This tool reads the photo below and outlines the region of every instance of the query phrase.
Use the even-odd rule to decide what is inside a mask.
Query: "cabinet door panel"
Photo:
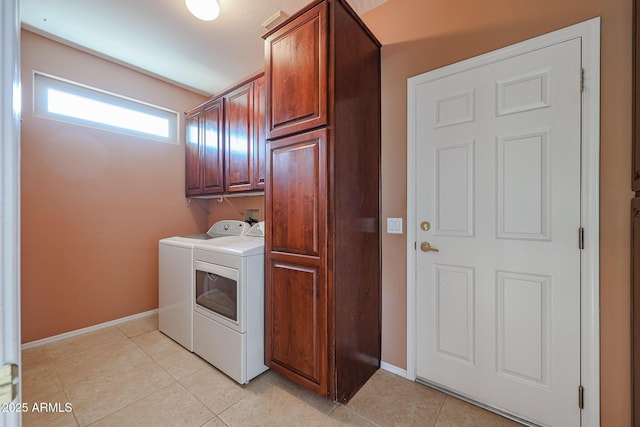
[[[325,241],[326,229],[326,129],[290,137],[270,143],[268,164],[269,184],[267,203],[267,211],[270,216],[269,244],[272,251],[314,257],[322,257],[324,252],[322,245]]]
[[[321,387],[325,383],[327,338],[326,333],[326,286],[319,268],[275,261],[271,264],[270,273],[269,305],[268,314],[270,327],[266,330],[270,333],[268,361],[271,365],[279,365],[313,383]]]
[[[315,128],[327,124],[327,3],[322,3],[303,14],[300,18],[281,28],[266,38],[266,74],[270,91],[268,112],[267,113],[270,139]]]
[[[640,191],[640,7],[637,0],[633,0],[633,47],[632,51],[633,59],[632,92],[632,123],[632,190],[637,192]]]
[[[631,288],[632,338],[631,336],[632,356],[632,400],[634,411],[634,426],[640,425],[640,198],[637,197],[632,199],[631,234],[631,249],[632,253],[631,272],[632,281]]]
[[[253,113],[253,85],[250,83],[225,96],[226,132],[226,189],[230,192],[252,190],[252,170],[251,166],[252,160],[253,138],[251,120]]]
[[[266,164],[266,98],[266,88],[264,75],[254,81],[254,113],[253,117],[254,135],[253,169],[254,173],[254,189],[264,190],[265,186]]]
[[[215,194],[224,192],[223,170],[223,134],[222,125],[223,121],[222,102],[219,98],[211,104],[205,107],[202,118],[202,126],[204,137],[202,169],[203,178],[203,194]]]
[[[200,160],[200,119],[201,113],[198,111],[193,113],[188,114],[186,120],[185,157],[185,165],[186,175],[185,186],[187,196],[202,194]]]

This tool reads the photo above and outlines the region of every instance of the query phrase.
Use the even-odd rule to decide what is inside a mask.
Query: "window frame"
[[[147,139],[179,145],[180,114],[176,111],[132,98],[52,75],[34,70],[33,75],[33,110],[34,116],[68,123],[101,130]],[[48,106],[48,93],[50,89],[56,90],[74,96],[78,96],[120,108],[128,109],[136,112],[168,120],[168,137],[120,126],[49,111]]]

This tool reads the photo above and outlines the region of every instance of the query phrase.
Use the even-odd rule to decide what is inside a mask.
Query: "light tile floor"
[[[23,401],[30,409],[23,414],[23,425],[51,427],[74,426],[201,426],[205,427],[242,426],[479,426],[518,426],[514,422],[380,369],[346,406],[322,398],[300,387],[269,370],[244,386],[238,385],[199,357],[183,348],[157,330],[157,316],[150,316],[111,327],[23,351]],[[48,403],[48,410],[34,411],[33,404]]]

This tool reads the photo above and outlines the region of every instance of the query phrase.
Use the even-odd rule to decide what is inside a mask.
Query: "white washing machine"
[[[264,365],[264,222],[260,222],[251,227],[247,234],[239,237],[227,237],[196,243],[194,247],[195,285],[193,316],[193,342],[194,352],[239,383],[244,384],[269,368]]]
[[[193,248],[195,243],[211,241],[221,237],[240,236],[246,233],[250,227],[246,222],[234,220],[217,221],[206,233],[172,237],[159,240],[159,330],[189,350],[193,352],[193,327],[194,273]]]

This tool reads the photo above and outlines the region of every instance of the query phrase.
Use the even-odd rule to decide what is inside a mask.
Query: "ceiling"
[[[204,94],[215,94],[244,78],[264,68],[264,42],[261,36],[267,31],[260,25],[280,10],[289,17],[312,0],[218,0],[220,7],[220,15],[216,20],[208,22],[198,20],[189,13],[183,0],[20,0],[22,26],[29,30],[132,67]],[[382,4],[388,0],[347,0],[356,12],[361,14]]]

